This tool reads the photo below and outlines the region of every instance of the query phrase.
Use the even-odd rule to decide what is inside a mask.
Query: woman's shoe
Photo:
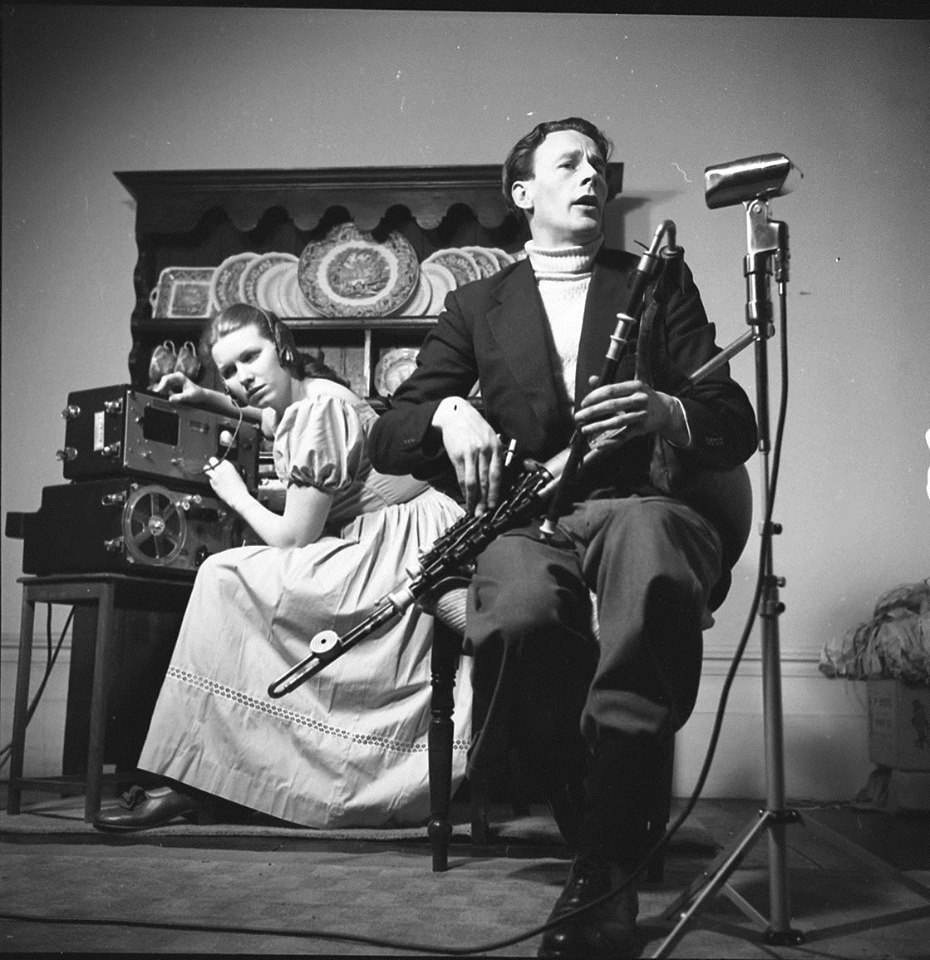
[[[120,804],[117,808],[98,811],[93,818],[93,826],[99,830],[128,832],[148,829],[165,825],[179,818],[198,820],[198,808],[194,799],[169,787],[158,787],[147,791],[140,787],[135,786],[122,796]]]

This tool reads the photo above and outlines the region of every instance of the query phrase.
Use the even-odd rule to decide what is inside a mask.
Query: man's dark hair
[[[609,138],[599,128],[589,121],[578,117],[569,117],[561,120],[547,121],[539,124],[517,142],[510,151],[503,165],[502,178],[502,191],[509,209],[515,212],[520,212],[512,198],[512,186],[516,181],[532,179],[534,174],[534,159],[536,150],[549,134],[563,130],[574,130],[588,137],[595,142],[605,162],[609,159],[613,146]]]

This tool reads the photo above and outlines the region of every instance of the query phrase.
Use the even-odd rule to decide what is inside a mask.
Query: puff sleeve
[[[278,478],[288,485],[311,486],[331,495],[343,490],[354,482],[362,466],[364,458],[365,434],[357,410],[338,397],[325,395],[301,400],[287,408],[276,430],[273,448],[274,467]]]

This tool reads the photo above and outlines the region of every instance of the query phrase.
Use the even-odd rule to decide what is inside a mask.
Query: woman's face
[[[280,363],[274,343],[262,335],[257,324],[248,324],[222,336],[212,347],[213,360],[230,394],[236,401],[249,406],[273,408],[281,414],[291,402],[291,374]]]

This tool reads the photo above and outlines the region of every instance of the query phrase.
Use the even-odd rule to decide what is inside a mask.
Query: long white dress
[[[288,408],[274,434],[275,473],[287,484],[313,485],[334,495],[327,529],[336,531],[301,549],[257,546],[230,549],[211,557],[200,567],[138,766],[284,820],[311,827],[415,825],[428,819],[427,731],[429,722],[431,617],[414,605],[399,621],[368,637],[291,693],[278,700],[268,697],[267,687],[308,654],[308,642],[319,630],[332,629],[341,634],[368,616],[429,545],[462,514],[460,506],[413,478],[384,477],[372,469],[365,453],[365,435],[378,414],[347,389],[326,379],[304,380],[305,397]],[[453,783],[463,777],[471,724],[471,689],[467,669],[460,669],[456,685]]]

